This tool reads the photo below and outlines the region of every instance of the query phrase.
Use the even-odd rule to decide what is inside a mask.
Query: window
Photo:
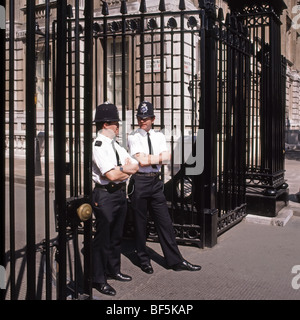
[[[36,84],[37,104],[37,109],[44,109],[44,104],[45,84],[45,58],[44,60],[45,54],[45,46],[42,46],[37,50],[36,55]],[[51,98],[51,87],[52,89],[51,82],[51,67],[49,62],[49,99],[52,99]],[[51,101],[49,100],[49,105],[51,105]]]
[[[122,41],[112,41],[108,44],[107,67],[107,79],[108,83],[107,85],[108,93],[107,91],[108,100],[118,106],[122,106],[122,74],[123,76],[122,67],[123,69],[122,62]],[[125,70],[125,94],[126,98],[125,103],[127,108],[128,106],[129,81],[128,69],[129,70],[128,46],[128,42],[126,42]]]

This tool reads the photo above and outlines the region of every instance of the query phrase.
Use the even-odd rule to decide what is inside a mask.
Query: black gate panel
[[[122,1],[120,15],[110,16],[107,3],[103,3],[102,17],[94,19],[95,52],[97,67],[95,102],[110,100],[120,108],[122,119],[121,140],[126,148],[127,134],[137,128],[136,109],[140,101],[146,100],[152,102],[155,108],[156,120],[155,129],[165,131],[169,146],[172,151],[172,163],[164,169],[162,178],[165,183],[165,190],[178,241],[193,242],[203,245],[203,233],[201,229],[203,216],[200,212],[203,202],[197,204],[197,199],[195,195],[194,180],[203,170],[200,163],[203,156],[203,144],[199,143],[202,137],[204,128],[200,129],[200,98],[201,66],[205,63],[200,59],[201,51],[201,39],[200,28],[204,24],[200,10],[186,11],[182,0],[177,12],[166,12],[163,0],[156,13],[147,13],[146,2],[141,0],[140,13],[127,15],[126,2]],[[156,239],[157,237],[151,216],[149,216],[149,239]],[[188,174],[189,162],[197,171],[195,177]],[[130,233],[132,219],[129,218],[125,233]]]
[[[250,101],[249,90],[250,92],[250,67],[251,47],[248,35],[247,26],[237,21],[236,16],[228,14],[223,21],[223,13],[221,8],[218,13],[218,22],[219,26],[215,28],[217,39],[217,68],[218,76],[216,85],[217,89],[217,167],[218,174],[217,185],[217,208],[219,209],[218,230],[218,234],[220,234],[242,219],[246,213],[245,184],[245,156],[246,148],[245,144],[246,130],[246,111]]]
[[[284,85],[284,68],[280,68],[282,64],[281,49],[280,28],[281,23],[280,18],[282,11],[286,6],[283,1],[275,1],[271,4],[261,1],[253,1],[243,8],[233,1],[229,1],[233,11],[238,11],[237,18],[248,26],[249,34],[252,44],[252,56],[250,62],[251,75],[250,102],[247,112],[247,141],[246,164],[247,198],[247,212],[275,217],[288,201],[288,192],[284,177],[284,153],[285,107],[284,99],[285,95],[282,89]]]
[[[91,245],[93,234],[93,222],[90,201],[92,186],[91,172],[93,131],[93,114],[96,106],[106,101],[116,104],[121,114],[120,141],[125,148],[128,134],[137,128],[136,108],[143,99],[154,103],[156,118],[155,129],[164,131],[173,159],[162,169],[162,179],[176,238],[179,243],[194,244],[202,248],[215,246],[218,236],[243,219],[246,214],[256,210],[254,204],[261,200],[271,216],[286,200],[287,186],[284,182],[284,105],[286,61],[280,55],[280,14],[283,7],[274,2],[274,7],[261,1],[244,2],[228,1],[231,12],[224,17],[222,9],[217,9],[214,1],[199,1],[199,8],[188,10],[183,0],[179,1],[175,10],[167,12],[165,2],[161,0],[155,12],[147,12],[146,1],[141,0],[139,9],[132,13],[127,13],[127,1],[121,1],[119,12],[111,16],[108,3],[102,0],[102,13],[95,10],[93,1],[73,1],[73,7],[65,0],[55,2],[48,0],[40,6],[29,0],[22,9],[26,20],[26,33],[17,36],[15,22],[15,1],[9,0],[6,5],[9,9],[9,28],[6,32],[6,49],[1,47],[0,57],[8,56],[1,78],[6,84],[6,101],[4,90],[0,92],[1,120],[1,169],[6,178],[1,180],[0,245],[0,266],[5,265],[8,277],[6,293],[1,292],[1,299],[91,299]],[[21,115],[15,95],[18,91],[15,66],[17,43],[23,40],[26,68],[26,96],[22,134],[17,131],[15,115]],[[124,236],[134,236],[133,213],[129,207]],[[148,240],[157,241],[155,226],[149,211]],[[22,185],[16,171],[22,164],[25,172]],[[20,204],[21,192],[25,196]],[[84,4],[84,16],[80,12]],[[5,37],[1,28],[0,37]],[[24,236],[20,245],[19,237]],[[44,13],[37,15],[39,9]]]

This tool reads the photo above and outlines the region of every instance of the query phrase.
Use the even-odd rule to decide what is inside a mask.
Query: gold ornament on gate
[[[90,204],[86,203],[84,204],[82,204],[77,210],[77,214],[80,220],[84,222],[85,221],[89,220],[92,214],[92,208]]]

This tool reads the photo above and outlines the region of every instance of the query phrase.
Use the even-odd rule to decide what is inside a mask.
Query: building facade
[[[300,5],[298,0],[286,0],[287,9],[281,15],[282,25],[281,30],[282,54],[287,58],[286,98],[286,123],[287,127],[286,142],[294,147],[300,144],[299,138],[300,122],[300,60],[299,56],[300,18]],[[22,0],[16,3],[14,8],[15,24],[13,32],[15,37],[13,73],[14,81],[14,106],[15,154],[22,158],[25,153],[25,93],[26,83],[25,79],[26,65],[25,57],[26,17],[26,1]],[[44,109],[44,74],[45,38],[44,34],[45,26],[45,0],[38,0],[36,4],[36,113],[37,120],[36,133],[40,141],[41,154],[43,158],[43,139],[44,125],[43,121]],[[109,46],[108,61],[107,89],[108,93],[106,99],[114,102],[120,107],[122,95],[121,83],[122,79],[121,64],[122,55],[120,41]],[[145,100],[153,94],[155,96],[154,105],[161,105],[159,92],[159,76],[155,71],[155,64],[159,64],[159,47],[161,45],[148,37],[145,55],[145,70],[147,77],[145,84]],[[133,82],[129,80],[130,74],[139,71],[137,65],[132,65],[132,53],[128,49],[130,45],[128,45],[126,55],[128,70],[126,70],[126,86],[127,132],[131,130],[130,124],[132,115],[131,110],[137,105],[140,98],[138,79]],[[96,45],[95,60],[96,66],[95,75],[94,106],[104,100],[102,87],[103,71],[101,45]],[[185,104],[191,106],[192,102],[188,90],[191,77],[198,75],[196,70],[191,70],[191,56],[193,55],[196,62],[198,54],[197,44],[193,44],[194,48],[191,47],[191,40],[187,40],[187,44],[190,48],[189,55],[185,57],[185,79],[187,83],[185,96],[187,100]],[[53,87],[52,74],[53,66],[51,60],[52,51],[50,48],[50,92],[49,98],[50,118],[52,118],[53,104]],[[122,1],[107,1],[110,16],[120,15],[120,6]],[[171,94],[176,96],[177,89],[172,93],[167,81],[165,87],[165,97],[164,105],[167,113],[171,102]],[[140,1],[128,0],[126,9],[133,14],[138,13],[140,8]],[[169,67],[170,63],[169,59],[171,47],[168,39],[165,44],[166,48],[165,70],[166,76],[170,78]],[[84,39],[80,37],[79,42],[80,51],[79,62],[79,72],[83,74],[83,61]],[[147,12],[158,12],[159,0],[147,2]],[[56,7],[57,1],[50,1],[50,13],[51,21],[56,19]],[[178,11],[178,4],[173,1],[165,1],[167,11]],[[101,2],[95,2],[95,19],[102,16],[102,7]],[[216,0],[216,6],[224,9],[224,15],[229,11],[226,1]],[[187,9],[193,10],[198,8],[198,1],[191,1],[186,2]],[[69,12],[70,18],[75,16],[74,7],[77,1],[69,1]],[[78,1],[80,19],[84,17],[84,1]],[[83,79],[80,84],[81,110],[83,107]],[[7,40],[10,36],[9,23],[9,10],[7,10]],[[7,80],[11,77],[8,72],[12,66],[7,60],[6,68]],[[116,62],[113,69],[113,45],[116,52]],[[8,80],[6,90],[7,110],[9,102]],[[178,54],[177,64],[179,65],[179,45],[172,54]],[[180,71],[175,76],[180,87]],[[74,90],[74,82],[67,85],[73,87],[67,94]],[[175,98],[175,105],[180,105],[180,99]],[[74,74],[75,70],[74,66],[67,71]],[[53,131],[53,121],[50,120],[50,131]],[[154,69],[150,66],[154,54]],[[9,42],[7,41],[7,58],[9,53]],[[74,45],[67,49],[74,53]],[[7,112],[7,127],[9,122],[9,117]],[[6,142],[8,153],[8,136]],[[194,63],[195,67],[197,69],[197,62]],[[51,22],[50,32],[53,26]],[[134,58],[138,61],[138,57]]]

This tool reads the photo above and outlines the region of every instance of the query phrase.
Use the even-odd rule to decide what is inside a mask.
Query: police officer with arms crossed
[[[120,269],[121,261],[121,242],[127,209],[126,192],[126,180],[138,170],[138,166],[137,161],[131,158],[125,149],[120,146],[115,140],[119,132],[119,114],[116,106],[112,104],[107,103],[97,106],[95,116],[97,136],[93,144],[92,177],[95,183],[95,187],[93,191],[92,200],[93,209],[96,220],[96,229],[93,244],[93,287],[103,294],[111,295],[115,295],[116,291],[107,282],[107,278],[112,278],[121,281],[129,281],[133,279],[129,276],[121,273]]]
[[[155,118],[152,104],[148,102],[143,102],[138,106],[137,117],[139,128],[128,136],[128,142],[129,152],[139,163],[139,171],[130,178],[133,185],[131,197],[132,207],[134,211],[136,244],[137,253],[142,271],[150,274],[154,272],[150,262],[150,258],[146,249],[146,233],[148,205],[151,206],[155,225],[164,256],[169,267],[176,271],[186,270],[191,271],[201,270],[201,266],[193,265],[184,259],[180,253],[175,238],[174,231],[163,190],[163,183],[159,178],[159,171],[162,165],[170,161],[170,153],[167,148],[165,137],[163,133],[154,131],[152,128]]]

